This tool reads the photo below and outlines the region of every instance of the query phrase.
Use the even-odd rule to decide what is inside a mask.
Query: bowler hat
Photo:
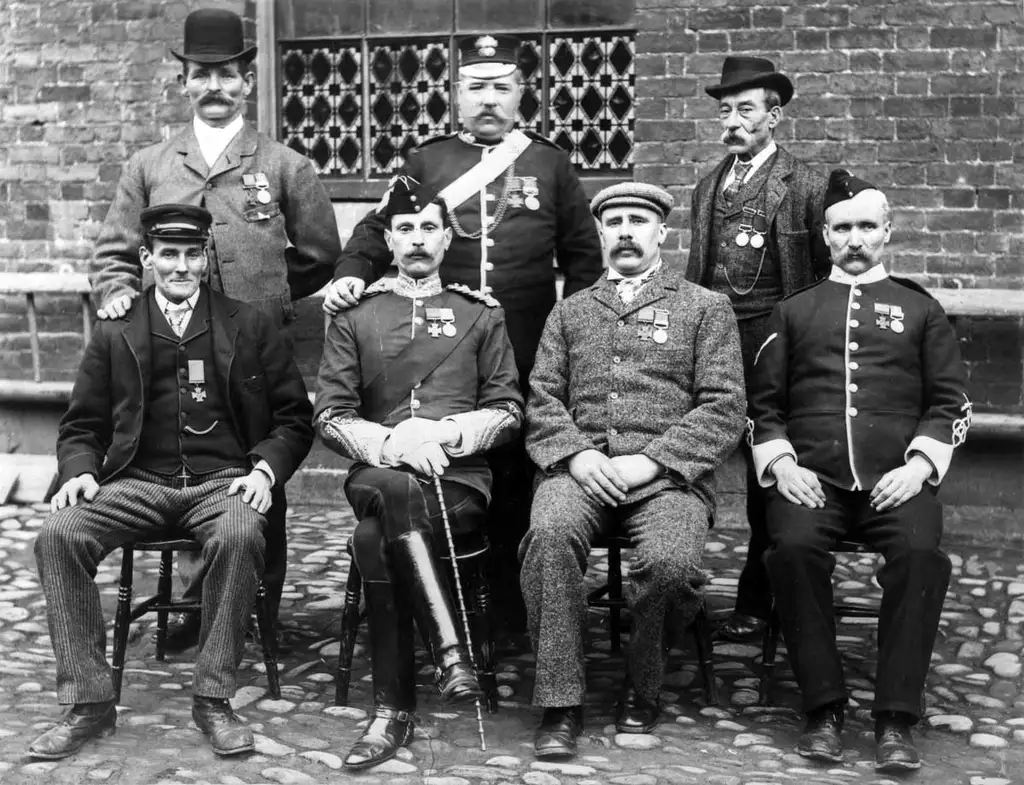
[[[205,8],[194,11],[187,16],[184,26],[184,46],[180,53],[171,49],[172,54],[184,63],[188,61],[212,65],[234,60],[251,61],[257,50],[256,45],[245,49],[243,26],[241,18],[233,12],[221,9]]]
[[[782,105],[786,105],[792,98],[794,91],[792,83],[785,75],[776,71],[772,62],[763,58],[748,56],[730,56],[724,60],[720,84],[705,88],[706,92],[715,99],[747,89],[761,87],[774,90],[779,93]]]

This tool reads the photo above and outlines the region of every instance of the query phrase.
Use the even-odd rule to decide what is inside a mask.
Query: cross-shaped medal
[[[427,329],[427,330],[431,337],[436,338],[440,336],[442,329],[440,324],[435,321],[431,321]]]

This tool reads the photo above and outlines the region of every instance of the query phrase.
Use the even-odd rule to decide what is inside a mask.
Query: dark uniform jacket
[[[329,282],[341,246],[332,205],[309,160],[277,142],[266,139],[245,123],[210,171],[201,152],[191,122],[187,128],[168,141],[145,148],[131,157],[118,183],[116,192],[96,244],[90,275],[96,307],[102,307],[116,296],[138,292],[142,287],[142,271],[137,252],[143,243],[139,218],[142,208],[163,203],[186,203],[204,207],[213,215],[211,250],[211,285],[229,296],[260,307],[280,325],[293,317],[292,300],[308,296]],[[244,188],[243,176],[265,175],[266,189]],[[256,197],[261,189],[270,195],[266,204]]]
[[[411,279],[385,279],[368,288],[359,305],[336,316],[328,328],[318,377],[315,416],[317,431],[331,450],[370,466],[388,466],[381,452],[395,425],[414,417],[437,421],[447,418],[458,424],[463,438],[458,448],[447,449],[452,461],[444,478],[471,486],[489,498],[491,477],[483,451],[516,438],[523,418],[523,405],[513,353],[505,331],[502,310],[492,298],[466,290],[441,289],[439,281],[421,297],[398,294]]]
[[[604,276],[592,287],[557,304],[547,322],[530,383],[526,442],[529,455],[544,472],[565,470],[565,461],[585,449],[597,449],[609,456],[644,454],[666,467],[668,475],[630,492],[626,502],[638,501],[673,483],[693,490],[714,510],[714,472],[739,442],[743,429],[745,404],[743,374],[736,322],[727,298],[689,283],[663,267],[640,289],[632,303],[622,304],[614,284]],[[664,343],[640,335],[661,314],[666,322]]]
[[[971,403],[967,397],[965,371],[954,332],[941,306],[914,282],[889,277],[880,264],[855,279],[834,267],[831,277],[780,302],[769,319],[768,336],[756,359],[754,383],[750,395],[750,436],[757,473],[764,487],[775,483],[768,469],[779,456],[790,454],[825,481],[844,489],[871,490],[886,472],[903,465],[911,452],[919,452],[936,467],[930,482],[937,485],[946,474],[954,448],[964,441],[971,420]]]
[[[247,452],[252,465],[264,459],[273,471],[277,487],[282,487],[306,456],[313,442],[312,411],[305,385],[292,357],[269,317],[254,308],[213,291],[204,285],[210,306],[210,326],[215,354],[214,369],[221,389],[226,390],[233,428]],[[60,422],[57,446],[60,484],[82,473],[93,473],[101,483],[112,480],[131,464],[138,447],[148,402],[151,377],[150,297],[142,296],[125,319],[98,322],[79,369],[68,410]]]
[[[556,300],[554,258],[565,277],[563,294],[567,296],[594,283],[603,270],[600,242],[585,192],[565,151],[538,135],[526,132],[532,142],[514,163],[509,192],[505,193],[506,176],[501,175],[455,210],[455,219],[461,230],[471,235],[481,230],[481,213],[495,218],[485,235],[470,240],[457,230],[440,270],[443,283],[459,283],[494,295],[505,310],[509,335],[522,374],[530,369],[544,320]],[[432,139],[410,153],[403,171],[438,192],[482,160],[491,147],[477,143],[463,133]],[[355,228],[336,267],[335,277],[355,276],[371,282],[385,274],[394,258],[384,242],[385,221],[373,210]],[[523,178],[534,178],[539,208],[531,211],[527,192],[534,186]]]
[[[778,146],[772,168],[765,188],[768,252],[779,261],[783,294],[788,295],[828,275],[830,264],[829,253],[822,236],[822,208],[826,182],[822,176],[784,149]],[[709,247],[715,198],[720,194],[722,180],[732,168],[735,157],[729,154],[714,169],[697,183],[691,202],[691,244],[686,273],[687,280],[704,285],[710,285],[708,273]]]

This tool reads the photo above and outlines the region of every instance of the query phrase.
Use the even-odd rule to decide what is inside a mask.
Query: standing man
[[[874,706],[877,770],[896,772],[921,766],[909,729],[922,715],[924,686],[951,569],[949,558],[940,550],[942,507],[936,495],[956,448],[964,441],[972,417],[965,372],[954,332],[941,306],[914,282],[890,277],[880,260],[891,233],[890,208],[883,193],[843,170],[833,171],[825,198],[825,235],[834,264],[829,278],[777,304],[756,362],[754,386],[750,393],[751,441],[757,476],[768,491],[768,529],[772,544],[766,560],[790,660],[808,719],[796,751],[804,757],[833,762],[842,760],[841,734],[847,695],[840,653],[836,645],[831,574],[836,562],[830,550],[839,540],[855,537],[883,555],[885,563],[877,578],[882,590]]]
[[[443,283],[459,283],[492,295],[502,304],[519,374],[524,386],[531,370],[544,322],[556,299],[554,259],[565,276],[564,297],[591,285],[602,272],[600,243],[584,190],[566,153],[538,134],[514,130],[515,114],[524,90],[517,64],[517,39],[511,36],[473,36],[461,42],[458,101],[462,132],[429,140],[410,154],[403,171],[442,197],[450,215],[454,235],[440,272]],[[489,532],[494,548],[495,600],[504,607],[503,617],[522,627],[522,604],[518,589],[516,550],[529,521],[533,468],[519,439],[491,457],[495,478],[495,497],[491,507]],[[393,261],[384,239],[385,221],[373,211],[357,225],[337,265],[335,281],[324,305],[330,314],[356,303],[365,285],[383,276]]]
[[[582,725],[585,690],[584,636],[587,607],[584,579],[591,542],[602,533],[619,527],[633,542],[630,603],[633,621],[626,678],[616,720],[619,733],[647,733],[657,723],[664,668],[663,645],[667,612],[689,622],[700,608],[706,578],[701,567],[707,529],[714,516],[714,472],[733,450],[743,430],[745,402],[737,328],[726,298],[687,282],[664,266],[660,256],[673,196],[657,186],[628,182],[602,190],[592,203],[610,268],[598,284],[557,304],[546,323],[533,374],[527,413],[527,450],[541,471],[529,529],[522,545],[522,588],[537,665],[533,703],[545,709],[534,743],[538,758],[572,757]]]
[[[739,325],[745,379],[749,388],[755,354],[763,342],[769,315],[776,302],[828,274],[829,258],[820,232],[824,178],[775,143],[774,132],[782,118],[782,108],[793,98],[793,84],[766,59],[734,55],[725,59],[720,83],[705,89],[718,102],[722,141],[730,153],[696,185],[691,204],[691,244],[686,279],[728,296]],[[748,475],[746,509],[750,532],[747,559],[739,581],[735,611],[717,633],[726,640],[741,641],[755,639],[762,633],[771,605],[770,585],[762,561],[768,542],[765,527],[765,496],[755,477],[749,449],[743,446]]]
[[[409,177],[402,176],[389,191],[380,213],[388,223],[385,238],[400,271],[396,279],[383,279],[367,289],[360,305],[337,316],[328,328],[318,382],[315,425],[328,447],[356,461],[345,480],[345,493],[359,521],[353,536],[353,555],[362,577],[370,635],[375,715],[344,761],[347,769],[369,768],[390,758],[411,739],[416,705],[413,618],[429,648],[441,699],[462,703],[483,695],[466,648],[458,615],[435,553],[446,550],[445,524],[432,478],[439,475],[454,542],[478,540],[491,491],[491,477],[483,451],[517,437],[523,416],[513,352],[505,331],[503,314],[495,299],[457,286],[443,288],[437,271],[453,236],[440,200]]]
[[[141,210],[154,203],[179,202],[205,207],[213,216],[209,255],[209,286],[266,311],[277,326],[287,325],[294,317],[292,301],[314,293],[330,280],[340,245],[333,207],[309,160],[260,134],[243,119],[245,105],[256,80],[250,65],[257,47],[245,48],[241,18],[229,11],[202,8],[187,15],[182,52],[171,51],[183,66],[177,80],[194,113],[192,124],[171,139],[135,153],[126,166],[96,244],[90,278],[99,319],[123,317],[142,288],[143,273],[138,252],[142,243]],[[288,560],[284,521],[286,502],[282,486],[277,491],[267,532],[266,581],[271,618],[276,618]],[[172,618],[167,645],[173,651],[195,643],[200,619],[184,614]],[[198,601],[202,591],[198,559],[192,554],[180,554],[178,560],[187,583],[186,598]]]
[[[116,723],[114,689],[105,654],[105,626],[95,575],[102,558],[121,546],[179,527],[201,542],[204,568],[202,625],[193,679],[193,719],[220,756],[253,750],[254,736],[228,704],[236,689],[235,674],[244,650],[244,637],[264,566],[264,528],[274,489],[282,487],[308,453],[312,442],[311,408],[303,380],[280,333],[266,314],[214,291],[201,281],[207,270],[206,244],[212,216],[204,209],[183,203],[148,207],[140,216],[144,240],[138,256],[154,279],[125,320],[100,322],[82,359],[68,410],[60,424],[57,447],[61,483],[35,545],[56,664],[58,701],[72,706],[61,721],[30,744],[29,755],[41,759],[67,758],[94,737],[113,733]]]

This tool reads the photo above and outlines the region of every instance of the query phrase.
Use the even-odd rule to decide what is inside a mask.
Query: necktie
[[[629,304],[635,297],[637,292],[644,282],[638,278],[622,278],[617,285],[617,292],[620,299],[624,304]]]
[[[166,318],[169,324],[176,336],[181,337],[185,328],[185,320],[192,308],[186,300],[185,302],[178,304],[168,304],[164,312]]]
[[[734,165],[733,170],[734,178],[723,191],[723,195],[727,202],[731,202],[735,198],[743,184],[746,177],[752,166],[751,162],[742,162],[737,160]]]

